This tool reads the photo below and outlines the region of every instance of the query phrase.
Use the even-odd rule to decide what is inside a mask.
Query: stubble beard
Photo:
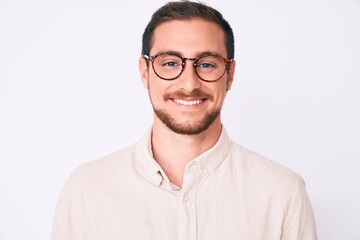
[[[172,116],[166,109],[160,109],[156,108],[151,98],[150,90],[150,86],[149,84],[148,94],[155,114],[164,125],[174,132],[178,134],[187,135],[195,135],[199,134],[208,129],[220,114],[221,110],[221,107],[207,112],[203,117],[203,118],[193,123],[189,121],[180,122],[181,119],[177,119]],[[214,101],[213,96],[202,91],[203,90],[195,89],[192,93],[187,94],[181,91],[179,91],[172,93],[166,93],[163,97],[165,102],[172,98],[182,98],[189,97],[200,98],[198,99],[204,98],[208,101]],[[184,116],[193,117],[196,113],[188,112],[183,112]]]
[[[187,135],[194,135],[199,134],[208,129],[210,126],[220,114],[220,109],[209,112],[200,120],[194,123],[192,123],[188,121],[181,123],[179,122],[169,114],[166,110],[162,109],[157,109],[153,106],[154,111],[156,115],[169,129],[178,134]],[[183,113],[186,114],[192,114],[190,113]]]

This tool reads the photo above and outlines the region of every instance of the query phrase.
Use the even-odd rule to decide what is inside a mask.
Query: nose
[[[189,93],[193,92],[194,90],[200,88],[201,82],[201,80],[197,75],[194,68],[194,60],[196,59],[190,58],[185,58],[184,61],[184,67],[183,71],[181,75],[177,81],[178,87]]]

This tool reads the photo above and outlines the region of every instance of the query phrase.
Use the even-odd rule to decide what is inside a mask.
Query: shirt
[[[234,143],[223,128],[221,135],[213,147],[186,164],[183,184],[181,188],[173,186],[160,166],[153,158],[151,148],[151,130],[139,142],[127,148],[100,159],[86,163],[74,171],[66,182],[58,203],[53,224],[52,240],[118,240],[122,239],[139,240],[228,240],[234,239],[257,240],[310,240],[317,239],[313,212],[301,177],[290,170],[251,151]]]

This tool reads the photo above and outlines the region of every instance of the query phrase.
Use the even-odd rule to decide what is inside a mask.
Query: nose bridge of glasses
[[[184,57],[180,58],[182,59],[182,70],[179,76],[184,74],[184,72],[189,71],[191,72],[185,73],[186,74],[191,74],[192,76],[193,77],[188,79],[194,79],[195,76],[196,80],[199,76],[197,72],[196,65],[197,60],[198,62],[198,58],[189,58]],[[191,67],[187,70],[185,70],[186,66],[186,61],[193,61],[192,68]]]
[[[184,68],[186,64],[186,62],[187,60],[192,61],[193,61],[193,65],[195,68],[196,64],[196,61],[199,59],[195,58],[182,58],[182,64]]]
[[[185,60],[190,60],[194,61],[198,58],[182,58]]]

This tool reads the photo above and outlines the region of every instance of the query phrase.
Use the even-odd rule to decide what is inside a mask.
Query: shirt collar
[[[231,141],[224,127],[222,127],[222,131],[220,136],[217,142],[214,146],[197,157],[188,163],[189,166],[192,162],[195,162],[200,170],[201,175],[204,177],[210,174],[218,167],[228,154],[230,150],[231,146]]]
[[[162,170],[160,166],[155,160],[153,157],[152,147],[151,144],[152,128],[148,130],[148,131],[137,144],[136,148],[136,152],[139,160],[140,162],[143,166],[145,170],[149,175],[149,176],[154,183],[159,186],[161,183],[163,179],[162,174]]]
[[[205,177],[213,172],[220,164],[225,158],[229,152],[231,145],[231,141],[224,127],[222,127],[222,131],[218,140],[216,144],[211,148],[198,156],[187,164],[187,167],[191,165],[197,165],[203,178]],[[152,129],[150,129],[137,144],[137,148],[136,150],[139,160],[148,174],[151,179],[156,185],[160,185],[163,179],[163,178],[167,178],[165,174],[160,166],[153,157],[151,142]]]

